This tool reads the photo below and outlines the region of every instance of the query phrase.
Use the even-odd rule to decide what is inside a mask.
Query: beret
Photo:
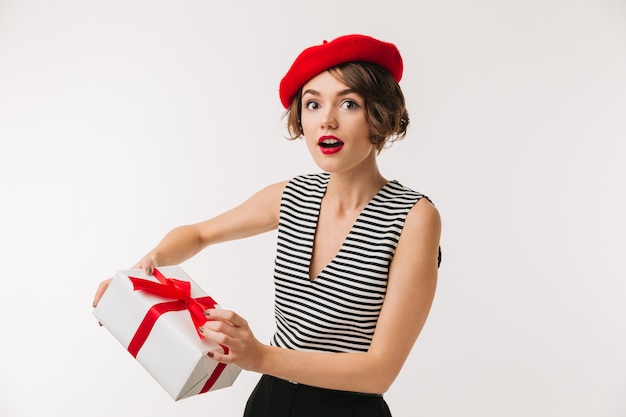
[[[368,36],[355,34],[338,37],[330,42],[325,41],[320,45],[311,46],[300,53],[280,83],[279,94],[281,102],[284,107],[288,109],[294,97],[298,91],[305,83],[318,74],[333,67],[350,62],[368,62],[376,64],[386,69],[398,83],[401,79],[403,71],[403,61],[397,48],[393,43],[384,42]]]

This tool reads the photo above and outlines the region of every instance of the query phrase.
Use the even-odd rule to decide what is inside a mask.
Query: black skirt
[[[370,394],[333,390],[294,383],[270,376],[263,375],[251,395],[246,405],[244,417],[391,417],[391,413],[382,395],[378,394]]]

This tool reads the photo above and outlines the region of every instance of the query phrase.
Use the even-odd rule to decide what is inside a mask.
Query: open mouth
[[[321,137],[318,141],[318,146],[319,146],[324,149],[330,149],[342,147],[344,143],[335,137],[331,137],[325,136],[327,137]]]

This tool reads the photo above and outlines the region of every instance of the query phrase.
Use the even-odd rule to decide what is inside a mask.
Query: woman
[[[205,336],[229,348],[228,354],[209,352],[213,360],[237,364],[240,368],[264,374],[247,403],[245,416],[390,416],[389,410],[382,396],[398,375],[427,318],[435,292],[439,257],[440,218],[437,209],[421,194],[383,177],[378,168],[376,156],[387,143],[404,137],[409,120],[399,83],[403,69],[402,59],[395,45],[362,35],[349,35],[303,50],[280,83],[280,99],[287,112],[288,129],[293,138],[303,137],[312,156],[322,173],[302,176],[264,188],[239,206],[212,219],[174,229],[135,266],[151,274],[154,266],[179,264],[206,247],[219,242],[251,236],[278,228],[278,245],[275,270],[276,331],[269,345],[257,341],[244,318],[229,310],[207,310],[207,322],[199,329]],[[108,279],[97,289],[95,305],[108,285]]]

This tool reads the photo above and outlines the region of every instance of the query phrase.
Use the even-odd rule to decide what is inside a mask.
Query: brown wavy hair
[[[376,145],[379,153],[385,145],[404,138],[409,124],[409,117],[406,109],[404,95],[399,85],[387,70],[375,64],[367,62],[350,62],[332,68],[328,70],[339,80],[361,96],[364,100],[367,120],[370,126],[370,142]],[[301,87],[283,117],[287,119],[288,139],[297,139],[303,135],[303,130],[300,122],[302,109],[301,105],[302,93]]]

